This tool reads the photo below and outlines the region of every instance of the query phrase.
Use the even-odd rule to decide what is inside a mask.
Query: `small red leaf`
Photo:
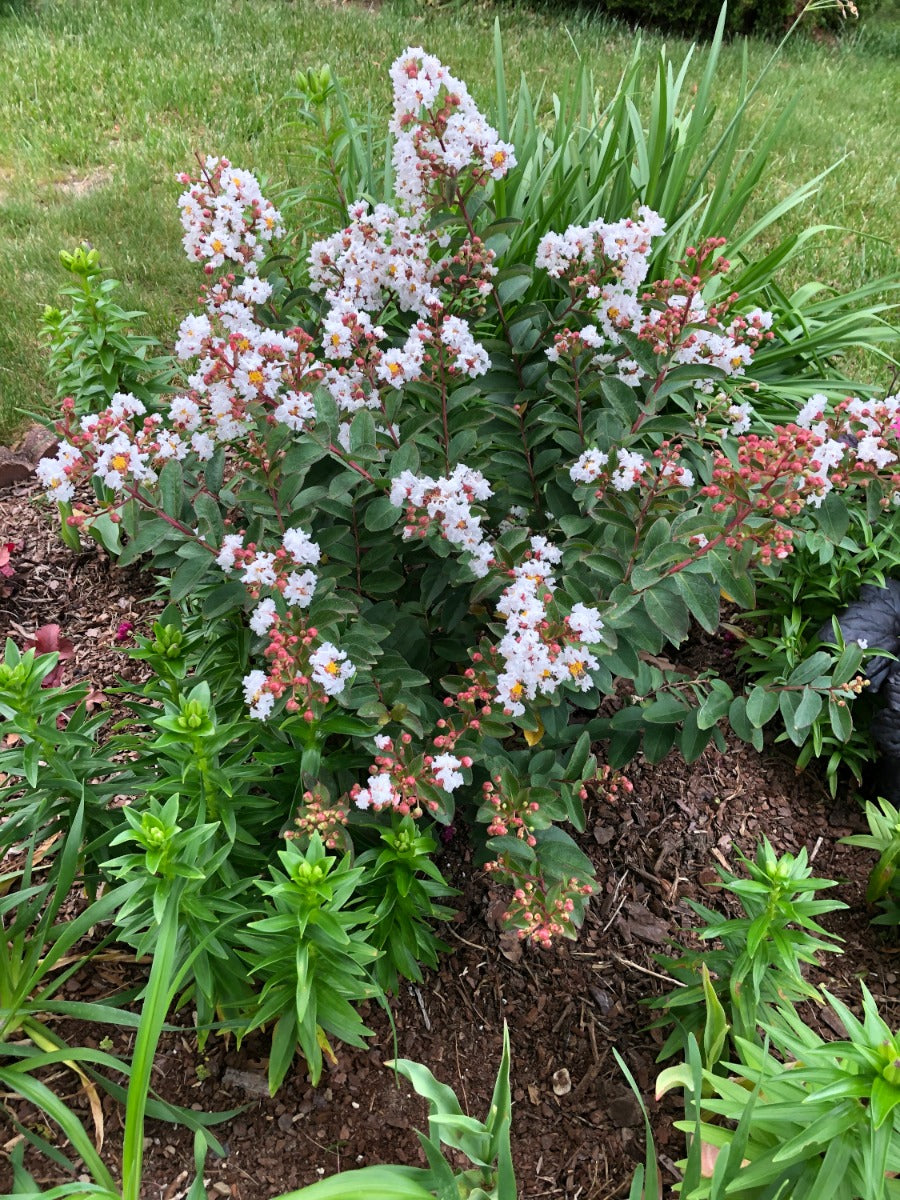
[[[56,686],[60,682],[65,670],[65,663],[74,656],[75,648],[70,639],[61,636],[61,627],[57,624],[49,624],[40,627],[24,643],[24,650],[34,649],[39,656],[57,652],[59,659],[57,665],[45,678],[42,687]]]

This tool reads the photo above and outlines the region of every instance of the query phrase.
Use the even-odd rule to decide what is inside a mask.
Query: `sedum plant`
[[[825,913],[847,907],[840,901],[816,898],[816,893],[836,885],[831,881],[812,877],[805,848],[796,856],[788,853],[778,857],[767,839],[763,839],[753,861],[739,855],[748,877],[743,879],[719,868],[723,889],[737,898],[745,914],[732,920],[694,901],[686,902],[705,923],[696,933],[702,942],[719,941],[720,948],[681,948],[678,957],[659,960],[681,985],[674,991],[651,1002],[653,1007],[665,1009],[665,1016],[657,1024],[677,1023],[660,1052],[660,1059],[684,1049],[689,1033],[698,1034],[704,1022],[704,1008],[722,1013],[720,1024],[729,1026],[735,1037],[754,1040],[759,1026],[773,1019],[779,1005],[807,999],[821,1000],[820,991],[804,978],[804,966],[819,965],[820,952],[841,952],[838,944],[816,920]],[[725,1035],[714,1037],[720,1053]]]
[[[842,843],[869,848],[880,855],[871,872],[866,891],[867,904],[882,906],[883,912],[873,920],[874,924],[891,925],[900,924],[900,879],[897,872],[900,865],[900,810],[884,798],[879,798],[877,803],[866,801],[866,815],[870,832],[866,834],[854,835],[841,839]]]
[[[680,1194],[684,1200],[720,1200],[727,1195],[754,1200],[887,1200],[900,1194],[897,1173],[900,1168],[900,1041],[882,1019],[872,995],[863,983],[862,1022],[841,1002],[826,992],[826,1000],[845,1029],[845,1039],[827,1043],[788,1005],[782,1005],[777,1024],[766,1026],[766,1045],[736,1037],[737,1061],[723,1063],[728,1075],[701,1068],[699,1052],[692,1038],[688,1064],[664,1070],[657,1084],[658,1097],[675,1086],[684,1088],[689,1119],[677,1125],[692,1137]]]
[[[147,401],[164,394],[174,366],[170,356],[151,354],[158,344],[154,338],[135,333],[131,326],[144,312],[123,310],[115,301],[114,292],[121,286],[117,280],[105,278],[98,251],[83,244],[71,252],[60,252],[60,261],[73,280],[61,293],[69,301],[66,309],[47,306],[43,313],[42,332],[49,346],[48,373],[56,386],[58,396],[73,396],[79,412],[95,411],[109,403],[117,392],[130,392]]]

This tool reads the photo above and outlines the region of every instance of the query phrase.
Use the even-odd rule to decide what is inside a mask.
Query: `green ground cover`
[[[195,152],[224,154],[277,184],[302,185],[309,174],[291,104],[282,100],[297,69],[329,60],[341,76],[354,103],[385,112],[390,99],[385,70],[406,44],[424,44],[466,78],[479,101],[491,97],[491,39],[496,10],[474,4],[448,10],[385,6],[376,11],[317,0],[230,0],[212,5],[205,0],[53,0],[0,10],[0,289],[6,314],[0,329],[0,438],[12,434],[24,411],[48,406],[52,396],[44,377],[45,352],[39,337],[40,312],[63,281],[57,251],[85,240],[100,248],[106,266],[124,281],[120,302],[150,311],[145,330],[169,339],[181,315],[193,304],[197,276],[180,252],[174,172],[189,168]],[[829,164],[848,155],[810,207],[789,216],[799,228],[814,221],[847,227],[825,236],[792,270],[795,278],[814,276],[847,290],[892,269],[896,182],[894,135],[900,80],[890,38],[862,27],[833,47],[797,40],[787,50],[751,109],[759,124],[789,96],[798,98],[758,202],[760,211]],[[549,92],[578,54],[590,63],[602,93],[612,89],[634,44],[631,32],[580,18],[510,7],[500,10],[510,81],[524,70],[534,91]],[[741,68],[740,46],[726,48],[720,76],[724,89],[737,89]],[[750,74],[760,70],[772,48],[760,42],[749,47]],[[653,35],[643,40],[648,56],[662,43]],[[683,49],[669,39],[668,48],[676,60]]]

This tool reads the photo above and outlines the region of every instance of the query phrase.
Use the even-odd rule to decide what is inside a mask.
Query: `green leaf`
[[[673,695],[663,695],[641,707],[643,719],[647,724],[673,724],[682,719],[691,708],[681,697]]]
[[[719,624],[719,597],[720,589],[716,582],[704,575],[693,573],[683,570],[672,576],[682,598],[687,606],[690,613],[707,632],[715,633]]]
[[[763,745],[763,737],[761,729],[754,727],[748,719],[746,709],[746,698],[739,696],[734,699],[729,708],[728,717],[730,725],[736,734],[743,740],[751,743],[756,750],[761,750]]]
[[[850,514],[846,503],[833,491],[827,495],[818,509],[814,511],[816,520],[822,532],[832,543],[837,544],[845,537],[850,523]]]
[[[174,573],[169,583],[169,597],[172,602],[177,602],[185,598],[195,591],[202,580],[208,575],[213,564],[212,556],[207,551],[201,551],[202,556],[192,557],[183,562]]]
[[[754,727],[761,728],[775,715],[779,707],[779,692],[770,691],[761,686],[755,686],[747,697],[746,708],[746,717]]]
[[[170,516],[177,519],[181,516],[183,500],[184,484],[183,470],[180,461],[170,457],[165,463],[160,472],[157,486],[159,491],[162,510]]]
[[[423,1185],[429,1173],[419,1168],[396,1166],[370,1166],[343,1172],[304,1187],[298,1191],[283,1194],[276,1200],[359,1200],[363,1196],[369,1200],[433,1200],[433,1193]]]
[[[808,727],[816,720],[823,706],[823,698],[820,693],[809,688],[804,688],[801,698],[794,715],[795,722],[800,727]]]
[[[712,729],[708,727],[700,727],[698,719],[699,710],[693,708],[685,717],[682,728],[678,736],[678,746],[685,761],[689,763],[696,761],[704,751],[712,736]]]
[[[787,680],[789,685],[799,685],[810,684],[820,676],[829,672],[832,665],[832,655],[826,651],[817,651],[792,671]]]
[[[677,645],[687,636],[689,620],[687,607],[675,591],[673,585],[667,584],[654,587],[642,596],[645,610],[652,623],[665,635],[666,639]]]
[[[377,497],[367,505],[364,516],[364,525],[370,532],[379,532],[393,527],[399,520],[403,512],[401,508],[392,504],[388,497]]]
[[[830,698],[828,705],[829,720],[833,731],[840,741],[845,742],[850,739],[853,729],[853,721],[849,706],[846,701],[842,704]]]
[[[697,719],[698,728],[702,730],[711,728],[716,725],[719,720],[727,715],[733,699],[733,694],[729,686],[720,680],[715,680],[711,690],[704,700],[699,709]]]

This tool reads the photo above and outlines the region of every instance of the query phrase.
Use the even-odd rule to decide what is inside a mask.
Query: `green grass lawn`
[[[200,279],[181,254],[174,173],[189,168],[195,152],[218,153],[280,184],[301,184],[308,168],[292,106],[282,99],[298,69],[328,60],[343,79],[354,104],[386,115],[391,98],[386,68],[404,46],[421,44],[444,59],[485,104],[491,95],[491,46],[495,14],[500,11],[510,81],[525,72],[534,91],[550,91],[579,54],[590,63],[601,91],[611,90],[633,46],[633,35],[623,29],[511,7],[495,10],[472,2],[447,9],[385,6],[371,11],[361,5],[310,0],[24,0],[10,9],[0,6],[0,287],[6,317],[0,326],[0,440],[9,437],[27,410],[47,409],[51,399],[39,335],[40,312],[63,280],[57,252],[85,240],[100,249],[106,266],[125,283],[119,302],[149,311],[146,330],[168,340],[193,302]],[[848,289],[896,267],[893,233],[896,210],[895,140],[900,80],[890,38],[867,36],[865,28],[832,47],[796,40],[785,52],[751,110],[758,121],[796,95],[798,102],[760,196],[760,211],[843,155],[850,156],[809,206],[789,221],[846,226],[827,236],[792,271]],[[741,51],[736,45],[724,53],[722,96],[738,87]],[[754,43],[749,54],[751,71],[759,71],[772,47]],[[678,60],[687,47],[668,40],[669,53]],[[647,36],[646,54],[655,55],[661,42]]]

